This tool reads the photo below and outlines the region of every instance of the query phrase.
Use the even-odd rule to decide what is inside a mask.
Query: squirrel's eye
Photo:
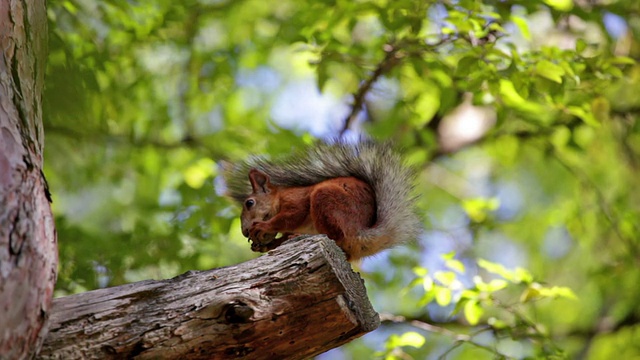
[[[247,209],[251,208],[254,204],[255,206],[255,200],[253,199],[248,199],[245,201],[245,205]]]

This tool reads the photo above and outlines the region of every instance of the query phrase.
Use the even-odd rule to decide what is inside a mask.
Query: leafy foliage
[[[634,0],[595,1],[561,0],[504,1],[482,0],[439,1],[196,1],[53,1],[49,2],[50,46],[44,103],[46,143],[45,172],[53,193],[61,261],[57,295],[62,295],[144,279],[170,277],[188,270],[225,266],[255,257],[239,230],[238,211],[224,195],[224,185],[219,178],[224,163],[256,154],[279,155],[320,138],[340,136],[351,139],[363,132],[373,137],[393,139],[420,173],[417,185],[427,230],[417,241],[364,261],[361,266],[374,307],[383,313],[383,328],[338,350],[355,358],[534,358],[586,358],[637,357],[640,284],[639,185],[640,152],[638,39],[640,6]]]

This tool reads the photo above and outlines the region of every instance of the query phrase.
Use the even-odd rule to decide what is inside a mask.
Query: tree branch
[[[459,334],[444,327],[433,325],[423,321],[414,319],[407,319],[406,317],[389,314],[381,314],[380,318],[383,323],[406,323],[416,328],[424,330],[429,332],[441,334],[451,338],[455,341],[447,350],[438,357],[438,359],[445,359],[450,352],[463,345],[468,344],[491,353],[501,358],[511,358],[508,356],[501,353],[496,349],[473,340],[474,337],[480,333],[494,330],[489,326],[484,326],[470,334]]]
[[[354,98],[350,113],[348,115],[345,120],[343,128],[340,132],[340,136],[343,136],[345,132],[349,129],[364,105],[365,98],[373,85],[382,75],[388,72],[399,63],[403,56],[399,52],[400,48],[394,45],[386,44],[384,50],[386,53],[385,57],[377,66],[369,78],[366,79],[360,86],[354,95]]]
[[[153,359],[284,359],[300,359],[307,358],[334,348],[377,328],[380,320],[368,300],[362,280],[351,268],[341,250],[325,236],[298,237],[259,258],[234,266],[199,272],[190,272],[169,280],[140,282],[117,287],[97,290],[54,300],[50,330],[39,359],[111,359],[118,358]]]

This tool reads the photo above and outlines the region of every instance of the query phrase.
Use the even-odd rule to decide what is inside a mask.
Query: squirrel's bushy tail
[[[375,226],[364,230],[359,234],[363,248],[372,245],[371,249],[362,248],[362,256],[366,256],[381,250],[417,237],[423,227],[416,213],[416,200],[412,192],[414,181],[414,172],[403,164],[399,155],[395,153],[389,143],[378,143],[367,139],[354,144],[336,142],[332,144],[319,144],[284,159],[268,160],[261,157],[255,157],[237,166],[226,177],[229,195],[242,203],[251,192],[247,174],[251,168],[256,168],[270,175],[272,184],[287,187],[313,185],[331,178],[352,176],[360,179],[371,185],[376,195],[377,219]]]

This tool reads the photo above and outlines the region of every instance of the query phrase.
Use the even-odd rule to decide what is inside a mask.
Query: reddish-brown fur
[[[360,257],[361,245],[357,238],[361,230],[372,227],[376,221],[376,203],[374,191],[368,184],[354,177],[345,177],[333,178],[311,186],[301,187],[282,187],[271,184],[269,175],[253,168],[249,174],[253,192],[245,201],[241,217],[243,234],[253,241],[252,249],[256,251],[265,251],[276,247],[293,234],[325,234],[336,242],[345,252],[349,260],[356,260]],[[284,234],[279,238],[275,238],[278,233]]]

